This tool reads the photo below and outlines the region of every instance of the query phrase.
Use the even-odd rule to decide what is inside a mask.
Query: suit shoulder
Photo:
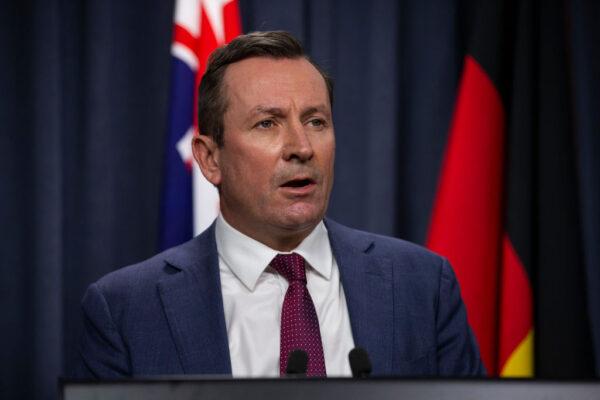
[[[140,262],[123,267],[109,273],[100,278],[95,284],[102,290],[117,289],[121,286],[124,290],[132,286],[138,286],[146,282],[154,282],[161,277],[166,266],[165,257],[174,249],[169,249]]]
[[[121,268],[109,273],[98,280],[95,284],[102,292],[109,294],[119,294],[128,293],[132,291],[138,292],[147,288],[154,290],[156,283],[166,276],[174,274],[186,268],[193,262],[208,254],[216,253],[216,246],[214,243],[214,232],[211,228],[189,241],[161,252],[143,261],[127,266]]]
[[[426,272],[438,274],[448,263],[445,258],[420,245],[401,239],[350,228],[335,222],[328,220],[326,225],[337,241],[342,241],[371,255],[392,260],[395,266],[402,269],[406,272]]]

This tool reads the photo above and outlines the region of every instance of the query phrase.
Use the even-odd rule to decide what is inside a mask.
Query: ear
[[[196,134],[193,138],[192,145],[192,149],[194,157],[201,171],[207,180],[217,187],[221,182],[221,172],[219,163],[220,149],[211,136],[205,135],[200,135]]]

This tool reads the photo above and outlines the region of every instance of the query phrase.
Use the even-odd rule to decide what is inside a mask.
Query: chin
[[[323,213],[312,213],[310,214],[295,214],[284,216],[282,222],[282,226],[285,226],[287,230],[294,231],[299,231],[308,230],[314,228],[323,218]]]

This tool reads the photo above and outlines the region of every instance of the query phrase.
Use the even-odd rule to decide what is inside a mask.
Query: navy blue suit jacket
[[[85,325],[75,377],[114,378],[126,376],[180,374],[232,374],[221,292],[218,258],[213,225],[209,229],[189,242],[161,253],[148,260],[110,273],[89,287],[82,301]],[[366,349],[373,363],[373,375],[434,376],[458,376],[481,375],[484,371],[476,342],[468,325],[465,310],[453,271],[446,260],[416,245],[400,240],[350,229],[326,219],[332,249],[340,270],[355,344]]]

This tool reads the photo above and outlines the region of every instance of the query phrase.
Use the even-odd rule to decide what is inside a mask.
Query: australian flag
[[[192,136],[198,134],[197,89],[201,78],[206,68],[208,57],[214,49],[228,42],[241,33],[239,8],[236,0],[177,0],[175,5],[173,35],[171,50],[172,62],[170,101],[165,159],[165,168],[161,210],[159,247],[163,250],[188,240],[208,227],[217,215],[219,210],[218,192],[203,176],[193,161],[191,146]]]

